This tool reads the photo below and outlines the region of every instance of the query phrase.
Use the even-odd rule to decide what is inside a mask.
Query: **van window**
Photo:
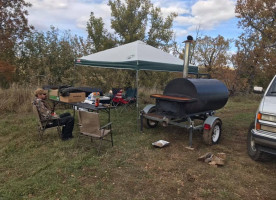
[[[271,86],[268,91],[266,96],[276,96],[276,78],[275,78],[272,84],[271,85]]]

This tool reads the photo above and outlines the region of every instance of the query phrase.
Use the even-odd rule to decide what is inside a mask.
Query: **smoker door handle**
[[[152,98],[164,100],[175,102],[193,102],[198,100],[194,98],[181,97],[171,96],[158,94],[154,94],[149,96]]]

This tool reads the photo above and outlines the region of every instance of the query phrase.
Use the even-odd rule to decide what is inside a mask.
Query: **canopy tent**
[[[78,65],[94,67],[109,68],[123,69],[138,70],[165,71],[172,72],[183,72],[183,60],[177,58],[172,55],[161,50],[153,47],[139,40],[134,42],[123,45],[93,54],[76,59],[75,64]],[[189,73],[198,73],[198,68],[195,66],[189,66]]]
[[[161,50],[153,47],[139,40],[134,42],[123,45],[93,54],[79,58],[75,60],[75,66],[85,66],[105,68],[126,69],[132,70],[136,70],[136,86],[138,90],[138,74],[139,70],[164,71],[173,72],[183,72],[183,60],[177,58],[172,55]],[[198,73],[198,67],[194,66],[188,66],[188,73]],[[137,90],[137,112],[138,110],[138,92]]]

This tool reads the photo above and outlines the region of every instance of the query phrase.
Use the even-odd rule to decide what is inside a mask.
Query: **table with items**
[[[75,118],[75,111],[78,110],[83,110],[95,112],[103,111],[107,113],[108,115],[108,122],[110,122],[110,113],[111,109],[116,108],[109,104],[105,104],[101,103],[97,106],[94,104],[92,104],[84,102],[66,102],[50,99],[50,100],[53,104],[53,110],[55,110],[56,105],[61,104],[72,106],[73,110],[73,115]]]

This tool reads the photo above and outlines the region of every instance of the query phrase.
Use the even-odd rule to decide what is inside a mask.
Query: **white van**
[[[254,123],[252,123],[249,129],[247,140],[247,148],[249,156],[254,160],[263,160],[266,156],[267,153],[276,155],[276,75],[272,80],[264,94],[257,111]],[[256,88],[254,92],[261,92],[260,88]]]

